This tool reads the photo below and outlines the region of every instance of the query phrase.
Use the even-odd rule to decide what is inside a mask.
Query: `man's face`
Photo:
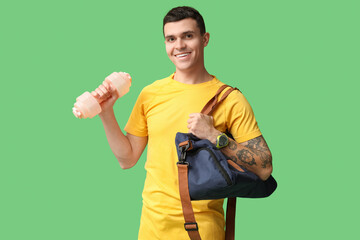
[[[168,56],[175,66],[177,71],[197,70],[204,66],[204,48],[208,43],[210,34],[206,33],[201,37],[200,31],[195,20],[191,18],[187,18],[176,22],[170,22],[165,24],[164,29],[165,40],[166,50]]]

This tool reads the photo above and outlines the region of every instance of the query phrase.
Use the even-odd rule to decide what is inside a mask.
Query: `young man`
[[[190,132],[202,139],[207,139],[216,144],[218,137],[227,130],[231,133],[236,141],[229,139],[229,144],[222,148],[222,152],[228,156],[235,162],[258,175],[263,180],[267,179],[272,171],[272,161],[270,152],[264,139],[261,134],[251,108],[243,95],[238,91],[233,91],[215,111],[211,117],[199,113],[203,107],[223,83],[206,71],[204,64],[204,49],[208,44],[210,36],[205,30],[203,18],[195,9],[188,7],[179,7],[173,9],[165,16],[163,26],[166,50],[168,56],[175,66],[176,70],[174,74],[166,78],[156,81],[143,89],[138,98],[125,128],[126,136],[121,131],[114,115],[113,106],[117,98],[116,93],[109,85],[105,83],[95,90],[100,96],[111,96],[108,101],[102,103],[102,111],[99,115],[103,123],[109,144],[121,167],[125,169],[134,166],[148,143],[147,159],[145,166],[147,173],[143,193],[143,206],[138,239],[189,239],[188,233],[184,229],[184,220],[178,187],[177,154],[174,140],[177,132]],[[210,200],[208,201],[193,201],[192,203],[196,219],[202,239],[211,240],[224,239],[224,223],[223,200]]]

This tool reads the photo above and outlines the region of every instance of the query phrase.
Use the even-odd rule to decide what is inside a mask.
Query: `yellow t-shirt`
[[[184,228],[184,220],[178,187],[177,154],[175,143],[175,136],[177,132],[188,132],[187,125],[189,114],[200,112],[205,105],[214,95],[222,83],[215,77],[210,81],[198,84],[186,84],[175,81],[172,76],[154,82],[143,89],[138,98],[124,130],[129,133],[136,136],[148,136],[147,160],[145,166],[147,173],[143,193],[143,206],[138,239],[150,240],[157,239],[165,239],[180,240],[189,239],[188,235]],[[223,132],[228,129],[237,142],[244,142],[261,135],[251,107],[240,91],[233,91],[213,113],[215,128]],[[207,240],[219,240],[224,239],[224,222],[223,199],[219,200],[212,200],[192,201],[193,208],[201,237]]]

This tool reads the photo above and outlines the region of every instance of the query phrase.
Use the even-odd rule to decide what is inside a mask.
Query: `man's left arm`
[[[258,175],[260,179],[265,180],[271,175],[272,171],[272,156],[270,151],[262,135],[242,143],[238,143],[229,137],[229,145],[221,149],[221,152],[227,156],[233,161],[241,167],[246,169]],[[214,144],[216,144],[216,135],[214,140],[210,140]],[[214,137],[211,138],[214,139]]]
[[[230,138],[229,139],[229,143],[225,148],[221,148],[221,152],[227,156],[233,161],[241,167],[246,169],[256,174],[260,179],[264,180],[268,179],[272,172],[272,156],[267,144],[265,140],[262,135],[242,143],[238,143]],[[216,129],[213,124],[213,118],[209,116],[199,113],[190,114],[188,122],[188,126],[189,132],[201,139],[207,139],[214,144],[216,144],[216,138],[222,133]]]

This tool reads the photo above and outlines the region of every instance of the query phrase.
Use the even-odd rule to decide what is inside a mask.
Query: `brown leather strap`
[[[178,168],[179,188],[180,196],[185,222],[184,226],[187,231],[189,236],[191,240],[202,240],[198,231],[198,226],[196,222],[193,210],[189,193],[188,182],[188,164],[177,164]],[[218,105],[233,91],[239,89],[231,87],[227,85],[224,85],[219,88],[217,92],[213,98],[209,100],[200,113],[211,115]],[[235,218],[236,198],[229,198],[228,201],[226,217],[226,240],[234,240],[235,226]],[[230,87],[224,94],[218,102],[218,98],[222,91],[228,87]]]
[[[226,216],[226,231],[225,240],[234,240],[235,238],[235,223],[236,205],[236,198],[228,198]]]
[[[208,114],[208,112],[210,112],[212,108],[217,102],[219,94],[227,87],[228,87],[228,85],[224,85],[220,87],[217,92],[208,102],[204,107],[201,112],[201,113],[209,115]]]
[[[231,92],[235,90],[239,90],[237,88],[233,88],[227,85],[222,85],[224,86],[221,86],[213,98],[209,100],[207,104],[204,107],[201,112],[202,113],[207,115],[211,115],[216,108]],[[218,102],[218,98],[221,93],[226,87],[230,87],[224,94]]]
[[[188,165],[186,164],[177,164],[178,168],[179,186],[180,195],[185,222],[184,226],[187,231],[189,236],[191,240],[201,240],[200,234],[199,234],[198,230],[198,226],[196,222],[193,210],[189,193],[188,182]]]
[[[232,88],[228,89],[217,103],[213,106],[211,110],[208,114],[209,115],[211,115],[215,109],[216,109],[218,105],[220,105],[221,102],[224,101],[225,98],[233,91],[237,89],[238,88]]]

